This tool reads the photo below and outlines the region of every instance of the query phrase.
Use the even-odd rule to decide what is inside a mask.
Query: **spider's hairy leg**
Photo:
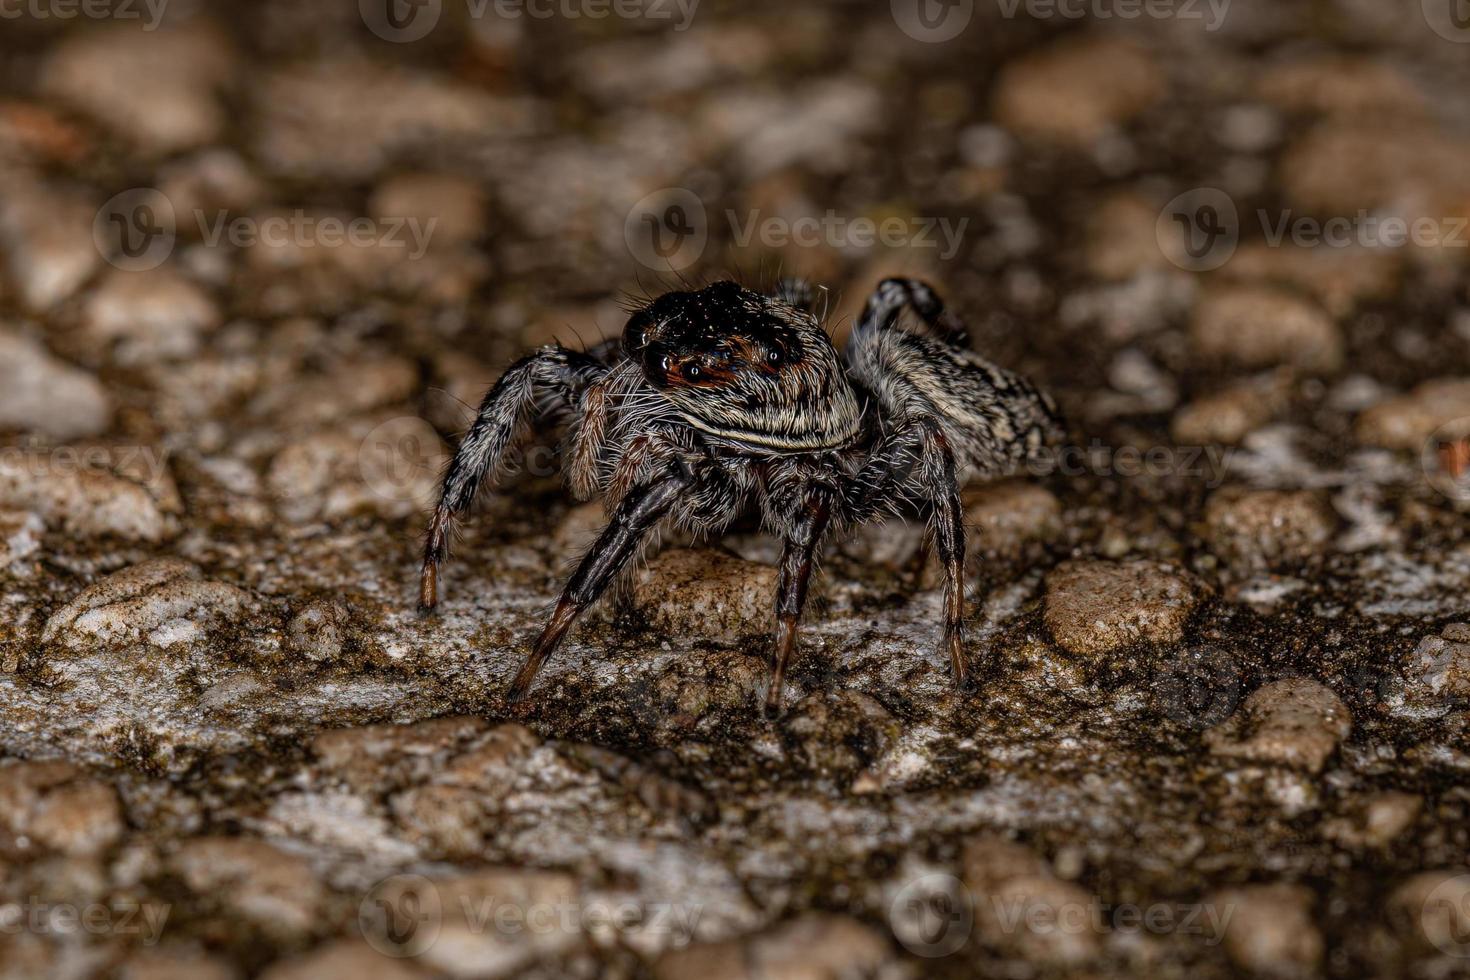
[[[894,328],[899,322],[900,315],[905,308],[912,309],[935,338],[953,346],[969,349],[971,342],[966,325],[958,315],[947,309],[935,290],[926,283],[918,279],[894,277],[882,280],[869,297],[853,331],[854,338]]]
[[[437,570],[447,556],[450,533],[458,516],[469,507],[483,482],[495,477],[506,455],[531,422],[539,398],[550,394],[567,406],[575,406],[584,387],[605,375],[608,367],[591,356],[554,345],[542,349],[515,362],[486,394],[470,427],[448,467],[442,482],[439,504],[435,508],[426,537],[420,586],[419,609],[428,612],[437,605]]]
[[[826,492],[814,491],[808,496],[785,539],[779,570],[776,604],[777,636],[771,679],[765,706],[768,717],[779,712],[786,669],[795,646],[799,621],[806,599],[816,551],[823,538],[831,518],[831,501]]]
[[[816,295],[813,286],[806,279],[795,277],[789,277],[779,280],[771,294],[778,300],[785,304],[808,313],[815,313]]]
[[[957,687],[965,686],[969,668],[964,655],[964,570],[965,536],[955,456],[939,422],[930,416],[912,416],[876,447],[862,468],[848,481],[844,496],[845,520],[854,524],[876,519],[893,500],[916,497],[927,499],[931,508],[931,527],[937,551],[945,572],[944,641]]]
[[[677,471],[671,471],[658,480],[634,487],[623,499],[614,515],[580,563],[565,587],[550,618],[527,660],[512,682],[507,695],[509,701],[515,702],[523,698],[546,659],[555,650],[580,614],[597,599],[617,574],[635,554],[643,537],[661,521],[689,485],[689,480]]]

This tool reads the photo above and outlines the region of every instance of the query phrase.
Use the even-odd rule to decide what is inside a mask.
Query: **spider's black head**
[[[624,350],[641,365],[646,380],[676,406],[692,425],[726,442],[762,451],[797,452],[834,448],[852,440],[858,431],[858,405],[829,338],[810,314],[725,280],[696,291],[666,293],[630,318],[623,335]]]

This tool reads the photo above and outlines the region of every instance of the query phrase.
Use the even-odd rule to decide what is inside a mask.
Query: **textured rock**
[[[162,647],[195,638],[212,622],[229,620],[244,614],[255,603],[250,593],[230,584],[205,580],[199,568],[178,558],[152,559],[111,575],[85,590],[48,619],[42,641],[133,643],[143,640]]]
[[[82,778],[74,766],[60,760],[43,762],[18,762],[0,767],[0,836],[9,836],[5,847],[24,850],[32,845],[69,854],[93,854],[110,846],[123,834],[124,826],[115,790],[103,782]]]
[[[1284,377],[1269,375],[1232,384],[1218,391],[1194,399],[1176,412],[1171,423],[1171,436],[1177,444],[1188,446],[1201,446],[1213,443],[1234,444],[1242,442],[1250,432],[1269,422],[1287,407],[1288,393]]]
[[[1024,846],[1000,837],[975,838],[966,845],[963,857],[963,879],[974,900],[977,931],[984,942],[1002,952],[1041,966],[1059,967],[1089,962],[1099,955],[1102,938],[1096,922],[1097,901],[1084,888],[1056,877],[1048,863]]]
[[[1205,901],[1219,911],[1221,920],[1228,916],[1224,939],[1225,951],[1238,967],[1259,975],[1293,977],[1314,975],[1322,964],[1325,942],[1313,920],[1312,911],[1316,899],[1310,889],[1297,885],[1272,884],[1248,886],[1214,893]]]
[[[770,628],[776,583],[776,569],[707,549],[672,548],[655,557],[639,575],[633,596],[641,611],[665,630],[696,635],[714,641],[726,641],[744,634],[764,632]]]
[[[1239,246],[1222,272],[1244,281],[1270,281],[1309,292],[1333,315],[1340,317],[1350,313],[1362,302],[1388,299],[1400,285],[1404,258],[1394,250],[1361,246],[1310,245],[1285,242],[1274,245],[1262,242],[1246,242]]]
[[[176,489],[161,454],[148,447],[64,447],[48,451],[17,450],[0,453],[0,506],[22,509],[35,513],[49,526],[79,537],[112,535],[125,540],[158,542],[173,534],[175,515],[180,508]]]
[[[0,195],[0,244],[5,252],[9,274],[25,306],[32,310],[48,310],[75,293],[101,263],[102,259],[91,236],[96,205],[50,189],[21,174],[5,174],[6,192]]]
[[[997,553],[1014,554],[1030,542],[1051,540],[1060,532],[1062,527],[1062,507],[1056,496],[1044,488],[1025,481],[1004,481],[984,486],[966,495],[964,517],[969,535],[967,545],[981,554]]]
[[[1228,758],[1297,767],[1319,773],[1340,742],[1352,731],[1352,717],[1345,704],[1328,687],[1307,678],[1289,678],[1267,684],[1251,694],[1238,712],[1225,722],[1204,734],[1205,743],[1213,754]]]
[[[0,511],[0,569],[28,557],[38,551],[41,545],[41,536],[44,532],[45,526],[38,516],[28,512]]]
[[[171,866],[190,890],[218,902],[221,907],[247,919],[273,935],[286,938],[302,937],[320,927],[318,912],[325,895],[321,885],[305,861],[258,839],[243,837],[203,837],[190,840],[172,857]]]
[[[1269,286],[1240,286],[1214,289],[1202,294],[1197,302],[1190,327],[1191,340],[1199,357],[1208,363],[1220,360],[1252,369],[1285,364],[1327,374],[1340,367],[1343,359],[1343,340],[1336,322],[1319,307],[1287,291]]]
[[[146,271],[113,270],[87,299],[83,314],[86,328],[95,342],[111,352],[118,363],[132,365],[189,357],[198,351],[201,333],[217,326],[220,317],[213,301],[203,290],[166,266]]]
[[[1059,646],[1073,654],[1093,656],[1109,653],[1137,642],[1162,643],[1177,642],[1182,636],[1184,624],[1202,597],[1201,586],[1187,572],[1167,563],[1152,561],[1113,562],[1095,561],[1064,562],[1048,575],[1044,615],[1045,622]]]
[[[374,980],[424,980],[431,975],[410,961],[394,958],[359,940],[340,940],[323,945],[310,952],[275,962],[260,975],[263,980]]]
[[[1470,697],[1470,625],[1459,623],[1446,626],[1441,635],[1424,637],[1399,666],[1404,679],[1405,695],[1412,702],[1433,707],[1446,706],[1453,699]]]
[[[1156,100],[1164,83],[1163,74],[1143,48],[1109,36],[1087,36],[1059,41],[1040,52],[1006,65],[997,81],[994,103],[995,116],[1001,124],[1031,139],[1085,147],[1112,127],[1124,124]],[[1098,78],[1108,78],[1108,85],[1097,85]]]
[[[50,355],[41,344],[25,336],[7,331],[0,331],[0,429],[20,429],[61,441],[100,434],[110,426],[113,413],[112,401],[98,379],[89,373],[70,366]]]
[[[1347,848],[1386,848],[1407,831],[1422,812],[1424,799],[1417,795],[1395,791],[1389,791],[1370,797],[1354,808],[1354,812],[1326,823],[1323,829],[1325,835]]]
[[[1310,491],[1244,490],[1228,488],[1212,494],[1205,511],[1206,532],[1211,548],[1226,559],[1245,568],[1266,567],[1302,560],[1324,552],[1337,526],[1337,517],[1321,495]]]
[[[1418,451],[1437,427],[1470,416],[1470,379],[1444,378],[1422,383],[1407,394],[1386,400],[1370,407],[1360,415],[1355,424],[1355,435],[1361,443],[1389,448]]]

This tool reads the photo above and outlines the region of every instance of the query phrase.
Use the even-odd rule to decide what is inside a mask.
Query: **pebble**
[[[1323,827],[1323,834],[1342,846],[1353,849],[1372,848],[1381,849],[1389,846],[1411,827],[1422,811],[1424,802],[1422,796],[1396,791],[1389,791],[1371,796],[1357,804],[1348,815],[1327,822]]]
[[[288,522],[302,524],[318,521],[336,521],[364,513],[392,519],[428,512],[437,499],[444,447],[427,424],[395,426],[390,432],[388,450],[370,444],[374,427],[361,420],[311,433],[289,444],[272,458],[265,481],[278,515]],[[390,438],[401,431],[420,441],[401,441]]]
[[[318,663],[336,661],[342,657],[351,612],[346,600],[339,595],[314,599],[306,603],[291,619],[288,628],[288,636],[291,649],[298,654]]]
[[[1267,285],[1237,285],[1207,290],[1198,298],[1190,326],[1191,341],[1198,356],[1209,365],[1219,360],[1251,369],[1284,364],[1327,374],[1340,368],[1343,358],[1343,338],[1335,321],[1317,305],[1285,289]]]
[[[1168,260],[1158,241],[1159,205],[1136,193],[1126,192],[1111,195],[1104,199],[1087,218],[1084,259],[1086,270],[1093,277],[1107,281],[1122,282],[1151,271],[1169,268]]]
[[[1470,697],[1470,624],[1456,623],[1445,627],[1440,636],[1425,636],[1400,664],[1405,697],[1415,704],[1447,708],[1453,700]]]
[[[98,435],[110,427],[113,416],[113,403],[106,390],[95,376],[55,358],[38,342],[22,334],[0,329],[0,429],[19,429],[60,441]]]
[[[806,913],[791,921],[745,938],[700,944],[663,954],[654,966],[654,976],[661,980],[682,980],[697,976],[703,980],[800,980],[860,976],[881,976],[880,971],[892,968],[890,943],[882,934],[850,917],[820,913]]]
[[[169,862],[174,871],[191,891],[214,899],[231,914],[250,921],[280,941],[296,941],[320,928],[320,910],[326,896],[321,884],[305,860],[259,839],[248,837],[205,837],[186,840]]]
[[[1368,445],[1418,452],[1433,432],[1440,426],[1470,416],[1470,378],[1442,378],[1422,383],[1407,394],[1387,399],[1366,409],[1355,422],[1354,432],[1359,442]]]
[[[0,195],[0,244],[6,253],[7,269],[25,307],[34,311],[50,310],[75,293],[103,261],[91,234],[98,202],[88,202],[51,190],[22,174],[0,174],[8,185]]]
[[[731,641],[738,636],[770,630],[777,577],[776,568],[734,557],[713,549],[672,548],[656,556],[638,575],[633,596],[641,612],[662,631],[703,641]]]
[[[405,725],[373,725],[322,732],[311,741],[311,748],[323,771],[360,791],[380,794],[393,786],[425,779],[433,771],[438,771],[470,740],[486,732],[489,726],[476,717],[449,717]],[[532,748],[540,741],[519,725],[501,725],[493,739],[500,744],[523,742]]]
[[[260,980],[381,980],[428,980],[432,975],[415,965],[413,961],[392,957],[375,949],[365,941],[354,939],[332,941],[311,951],[277,961],[260,974]]]
[[[1402,280],[1403,257],[1396,250],[1358,246],[1301,245],[1284,242],[1274,245],[1263,242],[1248,242],[1240,245],[1222,271],[1243,282],[1272,282],[1305,291],[1315,297],[1335,318],[1349,315],[1362,303],[1390,298]]]
[[[1328,55],[1283,61],[1264,70],[1256,85],[1257,94],[1270,104],[1292,113],[1321,113],[1352,118],[1367,113],[1421,114],[1426,108],[1425,99],[1411,80],[1392,65],[1380,59],[1354,55]]]
[[[1098,901],[1091,893],[1074,883],[1058,879],[1045,860],[1021,844],[1000,837],[984,836],[968,841],[964,850],[962,876],[974,903],[976,926],[985,944],[1039,966],[1056,967],[1075,966],[1096,960],[1101,951],[1101,935],[1097,924]]]
[[[161,947],[139,950],[129,955],[119,968],[118,980],[237,980],[239,973],[224,959],[186,947],[178,948]]]
[[[112,270],[85,302],[82,315],[84,326],[91,340],[110,352],[118,364],[140,365],[162,360],[177,360],[191,357],[199,351],[201,335],[217,326],[221,316],[212,298],[202,289],[165,265],[149,271]]]
[[[473,180],[452,175],[415,173],[395,177],[376,187],[369,203],[369,210],[378,220],[391,219],[414,220],[435,245],[459,245],[473,241],[486,233],[486,191]]]
[[[1336,514],[1320,493],[1306,490],[1246,490],[1232,487],[1217,491],[1210,497],[1205,510],[1206,537],[1212,550],[1232,564],[1247,568],[1266,568],[1301,561],[1324,552],[1338,525]]]
[[[1112,36],[1093,35],[1065,38],[1038,52],[1009,62],[1001,69],[995,88],[994,111],[998,122],[1027,139],[1086,149],[1111,129],[1129,122],[1156,100],[1167,83],[1161,70],[1141,47]],[[1104,77],[1109,84],[1097,84]]]
[[[40,548],[42,535],[45,530],[44,522],[36,515],[30,512],[0,510],[0,570],[32,555]]]
[[[1318,971],[1324,955],[1324,939],[1313,920],[1314,893],[1306,886],[1286,884],[1261,884],[1229,889],[1213,893],[1205,901],[1225,923],[1224,949],[1236,966],[1262,976],[1296,977],[1313,975]]]
[[[1165,644],[1180,641],[1185,623],[1203,596],[1203,586],[1183,569],[1166,562],[1147,560],[1125,561],[1065,561],[1047,576],[1043,621],[1058,644],[1072,654],[1090,656],[1104,655],[1138,642]]]
[[[0,827],[3,831],[3,850],[24,849],[31,843],[65,854],[90,855],[104,850],[121,837],[124,829],[122,814],[116,793],[107,783],[85,778],[70,762],[57,761],[15,762],[0,767]]]
[[[1281,375],[1272,375],[1235,382],[1218,391],[1195,398],[1176,412],[1171,423],[1171,435],[1175,443],[1184,446],[1203,446],[1211,444],[1235,445],[1243,441],[1250,433],[1273,420],[1287,408],[1289,400],[1288,379]]]
[[[76,32],[55,47],[40,68],[40,90],[88,114],[145,153],[160,156],[208,143],[219,135],[226,125],[226,112],[214,93],[232,77],[237,61],[224,34],[198,20],[190,26],[147,31],[119,23],[110,29]]]
[[[1205,732],[1204,741],[1212,754],[1223,757],[1299,768],[1319,773],[1338,745],[1352,731],[1352,717],[1346,705],[1328,688],[1314,680],[1297,677],[1271,682],[1253,692],[1238,711],[1223,723]]]
[[[1029,543],[1056,539],[1062,529],[1062,507],[1057,497],[1045,488],[1022,479],[988,484],[964,494],[964,519],[968,534],[967,546],[982,555],[1016,555]]]
[[[130,452],[156,463],[156,456],[137,447],[125,447],[117,454],[102,446],[85,450],[17,451],[0,454],[0,507],[32,511],[49,526],[79,537],[115,536],[123,540],[159,542],[174,533],[177,491],[164,466],[150,483],[126,477],[126,466],[108,465]]]
[[[43,642],[65,641],[73,644],[91,639],[107,643],[134,643],[146,639],[158,645],[199,635],[203,623],[219,620],[235,620],[256,605],[252,594],[231,584],[205,580],[199,567],[178,558],[158,558],[139,563],[109,576],[91,586],[51,616],[43,631]]]

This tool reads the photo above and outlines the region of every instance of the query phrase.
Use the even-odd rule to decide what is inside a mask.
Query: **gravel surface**
[[[437,3],[390,8],[335,2],[36,4],[0,21],[0,978],[697,978],[1470,976],[1470,72],[1468,33],[1432,0],[1120,5],[967,2],[918,11],[916,3]],[[440,467],[479,398],[513,356],[554,338],[582,346],[620,331],[628,301],[724,274],[769,284],[779,271],[825,284],[830,331],[840,340],[872,284],[898,272],[928,277],[969,321],[977,348],[1048,387],[1073,422],[1073,445],[1016,478],[966,489],[975,691],[953,691],[939,640],[940,580],[919,527],[896,522],[830,545],[779,718],[762,718],[777,543],[745,530],[711,542],[668,535],[621,602],[588,615],[518,707],[502,697],[564,576],[603,518],[559,486],[557,432],[536,436],[502,493],[486,494],[443,572],[440,616],[414,614],[417,547]]]

